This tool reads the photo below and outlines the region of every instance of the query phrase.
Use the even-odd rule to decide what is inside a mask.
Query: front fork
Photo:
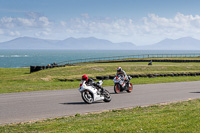
[[[88,98],[91,98],[92,97],[89,91],[87,89],[86,93]]]

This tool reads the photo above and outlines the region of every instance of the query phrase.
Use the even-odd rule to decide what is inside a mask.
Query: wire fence
[[[149,58],[160,58],[175,57],[200,57],[200,53],[194,53],[190,54],[149,54],[135,55],[119,56],[106,57],[94,58],[88,58],[82,59],[70,60],[57,63],[57,64],[62,65],[68,65],[78,63],[94,62],[107,61],[118,60],[125,59],[129,59],[136,58],[134,59]]]

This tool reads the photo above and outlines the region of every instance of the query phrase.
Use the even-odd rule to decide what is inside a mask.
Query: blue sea
[[[135,55],[152,54],[200,54],[200,51],[188,51],[190,50],[182,51],[173,51],[153,50],[125,50],[123,51],[115,50],[69,50],[0,50],[0,67],[7,68],[30,67],[28,66],[34,65],[32,66],[39,65],[44,65],[51,64],[54,62],[58,63],[60,62],[72,60],[90,58],[97,58],[105,57],[122,56]]]

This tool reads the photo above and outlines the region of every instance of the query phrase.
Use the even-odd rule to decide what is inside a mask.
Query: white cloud
[[[13,28],[14,26],[13,21],[15,20],[13,18],[9,17],[4,17],[0,19],[0,27],[2,28],[6,27],[4,28]]]
[[[44,15],[39,14],[41,13],[33,12],[26,12],[25,16],[26,15],[29,19],[30,18],[36,19],[43,16]]]
[[[49,26],[50,23],[47,17],[39,17],[39,21],[43,23],[41,24],[44,26]]]
[[[4,17],[2,18],[1,19],[1,23],[9,23],[13,21],[13,18],[9,17]]]
[[[60,22],[61,26],[65,26],[64,27],[68,24],[64,21],[62,21]]]
[[[166,38],[178,38],[186,36],[196,37],[194,38],[200,39],[200,15],[185,15],[181,13],[177,13],[174,17],[170,18],[161,17],[155,14],[151,14],[138,20],[130,18],[112,18],[108,17],[102,18],[90,17],[87,13],[81,14],[81,18],[73,18],[67,21],[61,21],[57,24],[52,22],[46,17],[40,14],[32,12],[28,14],[28,17],[20,17],[16,18],[12,17],[6,17],[0,18],[0,34],[8,33],[9,35],[16,36],[20,35],[25,36],[26,34],[34,36],[47,38],[52,39],[64,39],[67,37],[86,37],[93,36],[98,38],[107,39],[111,41],[116,42],[129,41],[138,44],[149,44],[154,43]]]
[[[178,38],[186,36],[191,36],[195,37],[200,34],[200,16],[198,15],[192,16],[194,15],[186,15],[179,13],[177,13],[173,18],[169,18],[161,17],[155,14],[150,14],[146,17],[145,17],[141,20],[134,21],[130,18],[126,18],[122,19],[123,18],[118,18],[113,19],[109,18],[97,19],[98,18],[82,19],[81,18],[71,19],[72,20],[66,22],[62,21],[62,26],[65,26],[66,31],[75,34],[79,34],[91,36],[97,35],[107,39],[111,38],[115,38],[117,39],[111,41],[126,41],[147,43],[151,43],[156,40],[158,41],[167,38]]]
[[[23,28],[25,27],[30,28],[34,27],[35,28],[41,28],[50,26],[51,22],[47,19],[49,18],[43,16],[37,17],[33,15],[32,14],[33,18],[25,18],[17,17],[19,18],[9,17],[4,17],[0,19],[0,27],[3,28],[7,29],[8,28],[16,28],[23,27]]]
[[[34,26],[35,21],[36,20],[32,19],[19,18],[18,17],[16,22],[17,24],[17,20],[19,25],[31,27]]]
[[[48,32],[44,31],[39,31],[41,32],[37,32],[36,31],[35,36],[38,37],[44,36],[50,34]]]
[[[4,17],[0,18],[0,39],[3,41],[6,35],[8,39],[9,38],[13,37],[13,39],[20,36],[31,36],[33,37],[37,35],[37,37],[46,37],[52,32],[51,28],[52,28],[51,26],[53,23],[49,21],[49,19],[47,17],[39,15],[34,13],[30,13],[29,15],[28,13],[28,17]]]
[[[42,31],[35,32],[34,36],[35,34],[35,36],[41,38],[39,37],[44,37],[50,35],[52,32],[52,30],[48,28],[47,28]]]
[[[11,31],[10,30],[9,35],[14,36],[20,36],[20,32],[16,31]]]
[[[191,15],[186,15],[179,13],[177,13],[174,18],[171,18],[169,19],[157,16],[154,14],[150,14],[148,17],[144,18],[144,25],[148,27],[148,31],[150,31],[150,34],[157,34],[157,35],[161,34],[166,36],[167,37],[179,37],[188,36],[192,36],[196,34],[199,34],[200,22],[200,16],[198,15],[193,16]],[[143,29],[143,27],[141,25],[139,28]]]
[[[86,13],[84,13],[80,15],[82,16],[82,17],[87,19],[90,18],[88,14]]]

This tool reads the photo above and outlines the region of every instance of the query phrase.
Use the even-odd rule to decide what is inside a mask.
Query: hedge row
[[[30,66],[30,73],[42,70],[47,69],[53,68],[56,67],[65,67],[65,65],[51,65],[49,66]]]
[[[185,76],[199,76],[200,74],[200,72],[195,72],[193,73],[176,73],[162,74],[141,74],[129,75],[133,78],[146,77],[152,78],[155,77],[170,77]],[[113,79],[115,76],[96,76],[96,79],[103,80]]]
[[[177,73],[161,74],[141,74],[129,75],[133,78],[146,77],[150,78],[161,77],[171,77],[186,76],[200,76],[200,72],[195,72],[193,73]],[[96,79],[92,79],[95,80],[105,80],[114,79],[115,76],[114,75],[110,75],[108,76],[96,76]],[[74,81],[76,80],[68,79],[57,79],[60,81]],[[81,79],[76,79],[77,81],[81,81]]]
[[[179,63],[184,62],[200,62],[200,60],[176,60],[164,59],[158,60],[159,59],[155,60],[117,60],[103,61],[97,61],[97,63],[109,63],[124,62],[151,62],[149,61],[156,62],[175,62]]]
[[[194,73],[177,73],[163,74],[140,74],[136,75],[138,74],[134,75],[129,75],[133,78],[146,77],[152,78],[153,77],[167,77],[171,76],[169,77],[182,76],[199,76],[200,74],[200,72],[196,72]],[[116,76],[97,76],[96,79],[103,80],[112,79]]]

